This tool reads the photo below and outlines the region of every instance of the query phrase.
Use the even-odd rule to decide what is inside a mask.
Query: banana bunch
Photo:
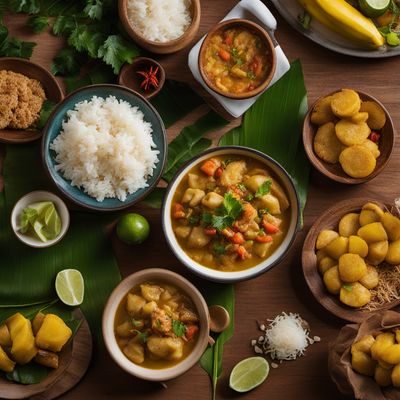
[[[304,9],[314,18],[329,29],[330,29],[363,47],[372,48],[376,48],[382,46],[385,42],[384,38],[380,33],[372,21],[344,0],[298,0]]]

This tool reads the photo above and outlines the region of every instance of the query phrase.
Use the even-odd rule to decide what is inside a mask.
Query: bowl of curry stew
[[[299,203],[297,193],[293,182],[289,175],[279,163],[263,153],[249,148],[237,146],[227,146],[211,149],[192,159],[180,169],[168,187],[163,203],[162,220],[165,237],[171,249],[179,260],[193,272],[207,279],[220,282],[236,282],[252,278],[267,271],[280,262],[287,253],[294,239],[299,226]]]
[[[197,363],[207,346],[209,335],[209,314],[207,305],[201,294],[188,280],[169,270],[153,268],[142,270],[127,277],[115,288],[110,297],[104,310],[102,326],[105,345],[112,358],[123,369],[132,375],[145,380],[156,381],[163,381],[175,378],[185,372]]]
[[[201,46],[198,60],[200,73],[204,81],[210,89],[223,96],[234,99],[244,99],[256,96],[265,90],[274,76],[276,65],[276,57],[274,45],[267,31],[259,25],[246,19],[231,19],[220,23],[208,33]]]

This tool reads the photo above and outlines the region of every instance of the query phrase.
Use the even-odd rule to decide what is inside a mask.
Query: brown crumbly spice
[[[0,73],[0,130],[7,127],[15,129],[26,129],[33,125],[38,120],[43,103],[46,98],[44,90],[40,82],[36,80],[27,78],[26,76],[11,71],[1,70]]]

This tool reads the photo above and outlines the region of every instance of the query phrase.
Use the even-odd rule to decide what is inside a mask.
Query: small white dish
[[[26,245],[36,248],[44,248],[49,247],[59,242],[65,235],[69,227],[70,219],[69,212],[63,200],[51,192],[45,191],[33,191],[21,197],[15,205],[11,213],[11,226],[17,238]],[[55,239],[44,242],[33,236],[27,235],[20,232],[19,233],[20,219],[23,209],[33,203],[40,202],[43,201],[49,201],[53,202],[60,217],[61,221],[61,232]]]
[[[243,18],[255,22],[263,27],[268,31],[275,46],[276,60],[276,68],[275,73],[268,87],[263,92],[256,96],[246,99],[241,100],[228,98],[218,94],[208,87],[201,76],[198,64],[198,60],[201,46],[206,36],[203,36],[190,51],[188,59],[188,65],[195,79],[202,85],[204,89],[214,97],[229,114],[236,118],[244,114],[266,90],[282,77],[290,68],[290,63],[274,37],[274,32],[277,28],[277,21],[267,7],[259,0],[242,0],[220,21],[239,18]]]

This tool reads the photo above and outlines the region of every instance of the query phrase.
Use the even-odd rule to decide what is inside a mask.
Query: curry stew
[[[257,34],[248,28],[240,26],[217,31],[211,37],[204,52],[204,56],[201,61],[204,73],[216,88],[225,93],[237,95],[246,93],[252,91],[261,85],[267,78],[272,68],[272,57],[269,50],[264,40]]]
[[[195,166],[181,181],[174,195],[171,212],[172,228],[181,247],[190,258],[207,267],[226,272],[239,271],[253,267],[269,257],[279,247],[286,235],[290,224],[290,205],[287,195],[282,187],[263,163],[252,158],[224,156],[211,158]]]
[[[175,286],[158,282],[147,282],[133,288],[123,299],[117,310],[114,323],[115,336],[120,349],[129,360],[145,368],[156,369],[170,368],[180,362],[188,356],[194,348],[197,340],[199,328],[199,319],[194,305],[190,298]]]

